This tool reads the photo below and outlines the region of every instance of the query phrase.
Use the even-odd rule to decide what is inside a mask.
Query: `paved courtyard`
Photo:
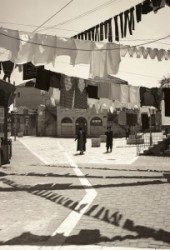
[[[139,248],[170,249],[170,185],[167,181],[165,174],[170,172],[170,158],[137,156],[136,147],[127,145],[125,139],[114,139],[113,153],[106,153],[105,143],[95,148],[91,146],[91,138],[87,142],[87,150],[85,155],[79,155],[76,151],[76,143],[73,139],[30,137],[22,137],[13,142],[13,155],[11,163],[0,168],[0,197],[1,201],[0,212],[0,249],[88,249],[97,250],[131,248],[135,249]]]

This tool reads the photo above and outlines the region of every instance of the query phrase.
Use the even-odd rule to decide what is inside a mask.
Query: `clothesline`
[[[119,65],[121,61],[121,57],[125,56],[128,52],[131,57],[133,57],[135,53],[139,59],[142,54],[145,59],[150,55],[150,58],[153,59],[157,56],[158,60],[161,61],[164,57],[166,60],[170,59],[170,50],[166,51],[162,49],[156,49],[132,46],[126,45],[122,45],[114,43],[108,43],[91,41],[87,41],[76,39],[59,37],[41,34],[36,33],[32,35],[30,32],[26,32],[1,28],[0,29],[0,47],[10,51],[10,52],[6,61],[10,60],[16,64],[23,64],[31,61],[35,65],[45,65],[51,63],[55,64],[55,60],[59,57],[64,55],[70,58],[69,64],[73,65],[82,64],[89,64],[90,66],[89,78],[101,77],[102,78],[112,74],[117,74],[119,69]]]

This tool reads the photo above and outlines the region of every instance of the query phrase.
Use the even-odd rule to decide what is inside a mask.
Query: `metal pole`
[[[151,114],[151,110],[149,110],[150,112],[149,127],[150,129],[150,145],[151,147],[153,143],[152,136],[152,127]]]

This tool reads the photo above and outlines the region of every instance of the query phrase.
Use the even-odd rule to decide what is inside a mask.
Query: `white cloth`
[[[91,54],[94,47],[94,43],[93,41],[89,41],[85,40],[75,39],[74,42],[75,40],[75,44],[77,51],[77,55],[75,60],[75,64],[89,64],[90,62]]]
[[[37,45],[33,44],[33,43],[35,35],[34,33],[32,36],[30,32],[24,32],[20,31],[19,34],[20,40],[21,38],[19,51],[17,57],[15,61],[15,63],[19,64],[23,64],[28,62],[32,62],[33,61],[34,53],[35,55],[36,46]]]
[[[129,102],[129,88],[128,90],[129,86],[127,85],[120,84],[120,95],[121,103],[124,103],[125,104]]]
[[[112,83],[111,86],[111,100],[115,100],[120,101],[120,84]]]
[[[54,64],[56,48],[55,46],[56,44],[56,38],[57,37],[43,34],[36,34],[33,40],[37,45],[36,46],[34,55],[33,60],[33,64],[35,65],[39,65],[52,63]]]
[[[136,105],[139,106],[140,104],[140,90],[138,86],[131,86],[130,84],[129,89],[129,101],[132,105]]]
[[[19,37],[19,32],[17,30],[13,30],[2,28],[0,28],[0,48],[3,48],[10,51],[11,52],[10,56],[11,56],[10,60],[14,63],[17,56],[19,49],[20,42]]]
[[[112,100],[105,98],[100,98],[99,101],[101,112],[104,108],[105,109],[109,110],[110,108],[111,106],[112,108]]]
[[[105,68],[106,66],[105,72],[106,70],[105,74],[106,76],[110,74],[117,74],[119,69],[119,65],[121,60],[120,55],[120,46],[118,44],[112,43],[107,43],[106,46],[106,60],[105,64],[106,62]]]
[[[70,64],[75,65],[75,61],[77,54],[76,46],[75,41],[76,40],[72,38],[56,37],[56,49],[55,56],[57,57],[65,55],[69,57],[70,57]]]

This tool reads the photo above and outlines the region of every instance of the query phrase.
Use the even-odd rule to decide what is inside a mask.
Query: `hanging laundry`
[[[98,86],[92,85],[87,82],[87,88],[86,86],[87,93],[89,98],[98,99],[99,99],[98,94]]]
[[[141,106],[140,105],[140,96],[139,87],[137,86],[131,86],[130,84],[129,89],[129,102],[133,105]]]
[[[161,102],[163,98],[163,93],[161,88],[159,88],[153,87],[155,88],[151,88],[151,92],[154,97],[155,102],[154,103],[154,107],[157,107],[155,108],[160,109]]]
[[[111,100],[111,83],[100,82],[99,84],[98,91],[98,97],[101,98],[107,98]]]
[[[9,83],[3,82],[5,81],[1,81],[0,84],[0,106],[7,107],[8,107],[13,103],[14,97],[15,86]]]
[[[30,62],[23,64],[23,80],[28,80],[34,78],[36,78],[37,74],[38,67],[39,68],[43,69],[44,68],[43,64],[42,66],[35,66]]]
[[[78,109],[87,109],[87,96],[86,83],[84,79],[78,78],[74,78],[75,84],[75,92],[74,103],[74,107]]]
[[[57,37],[53,36],[42,34],[37,33],[33,38],[33,42],[36,44],[35,53],[34,51],[33,61],[32,61],[34,65],[39,65],[53,63],[54,66],[55,57],[56,47],[56,38]]]
[[[125,55],[126,55],[128,51],[129,45],[120,45],[120,55],[121,57],[125,57]]]
[[[162,61],[162,59],[163,59],[165,54],[165,50],[164,49],[160,49],[157,51],[157,55],[158,61]]]
[[[164,88],[163,90],[164,94],[164,98],[165,108],[165,116],[170,117],[170,88]]]
[[[113,41],[112,28],[112,18],[109,19],[105,21],[104,22],[105,35],[105,39],[108,39],[109,42],[112,42]]]
[[[15,62],[17,64],[23,64],[28,62],[32,62],[35,54],[36,48],[37,45],[33,43],[34,39],[34,38],[36,35],[37,34],[32,34],[29,32],[25,32],[19,31],[20,46]]]
[[[166,4],[170,7],[170,0],[165,0]]]
[[[55,56],[57,57],[63,55],[61,56],[65,55],[70,57],[70,64],[75,65],[76,55],[77,57],[77,52],[76,47],[75,40],[71,38],[68,38],[56,37],[56,49]]]
[[[152,4],[150,0],[145,0],[144,2],[143,0],[142,9],[142,14],[147,14],[151,12],[152,10],[153,12],[153,9]]]
[[[120,96],[121,98],[120,84],[114,83],[112,83],[111,86],[111,100],[112,100],[116,101],[114,100],[120,101],[121,100]]]
[[[50,85],[51,87],[60,89],[61,87],[61,76],[62,74],[61,73],[57,73],[55,72],[49,71],[49,73],[48,73]]]
[[[58,88],[50,87],[49,90],[50,102],[52,106],[55,106],[59,104],[60,100],[60,90]]]
[[[50,87],[50,80],[49,82],[50,76],[50,72],[51,71],[47,70],[41,68],[38,68],[36,74],[36,79],[35,88],[39,88],[37,89],[48,91]]]
[[[23,65],[17,64],[16,63],[15,68],[18,68],[18,71],[21,72],[23,71]]]
[[[121,61],[120,52],[120,46],[118,44],[112,43],[107,43],[106,46],[106,56],[105,67],[105,71],[103,75],[107,75],[106,76],[113,74],[117,74],[119,70],[119,65]]]
[[[142,18],[142,3],[140,3],[136,5],[136,18],[137,22],[141,22]]]
[[[150,49],[148,48],[140,47],[142,51],[143,58],[146,59],[147,59],[148,55],[150,51]]]
[[[169,60],[170,58],[170,50],[166,50],[168,51],[165,51],[164,57],[165,55],[165,60]]]
[[[157,55],[158,49],[154,48],[155,49],[150,48],[149,50],[149,54],[151,59],[155,59],[155,58]]]
[[[72,108],[73,104],[73,96],[75,88],[75,86],[74,82],[73,82],[71,77],[64,75],[62,75],[61,78],[61,86],[60,101],[60,105],[63,107],[68,108]]]
[[[152,93],[151,94],[151,89],[144,87],[140,87],[140,96],[141,106],[155,106],[155,99]]]
[[[118,19],[119,15],[115,15],[117,16],[114,16],[114,20],[115,30],[115,40],[118,41],[119,41],[119,30]]]
[[[136,50],[136,47],[132,46],[134,47],[129,46],[128,51],[130,57],[134,57],[133,56]]]
[[[120,87],[120,97],[121,103],[127,104],[129,101],[129,91],[128,87],[129,89],[128,85],[121,84]]]
[[[105,76],[106,72],[105,72],[106,54],[106,43],[99,42],[95,42],[94,45],[94,49],[91,54],[90,65],[89,78],[101,77],[101,78]]]
[[[77,50],[77,55],[75,59],[75,64],[89,64],[90,62],[91,55],[92,51],[94,48],[95,43],[91,41],[85,41],[76,39],[75,41],[75,45]]]
[[[3,80],[5,81],[9,80],[8,81],[10,84],[10,79],[12,72],[14,68],[14,63],[10,61],[6,61],[2,62],[2,63],[4,75]]]
[[[135,50],[136,56],[137,58],[141,58],[142,52],[142,48],[140,47],[137,48],[136,46]]]
[[[149,117],[147,113],[142,113],[141,115],[142,129],[142,130],[146,130],[149,129]]]
[[[165,0],[151,0],[151,5],[153,8],[153,10],[155,13],[160,9],[164,7],[165,7]]]
[[[123,12],[119,14],[120,23],[121,37],[122,38],[124,38],[124,12]]]
[[[1,27],[0,30],[0,47],[10,51],[11,58],[10,59],[9,57],[10,61],[15,62],[15,60],[17,56],[19,49],[20,43],[19,36],[19,32],[15,30],[6,29]]]
[[[134,14],[134,7],[130,8],[130,9],[125,11],[124,14],[124,37],[126,37],[127,33],[127,25],[129,29],[129,34],[132,35],[132,31],[135,29]]]

